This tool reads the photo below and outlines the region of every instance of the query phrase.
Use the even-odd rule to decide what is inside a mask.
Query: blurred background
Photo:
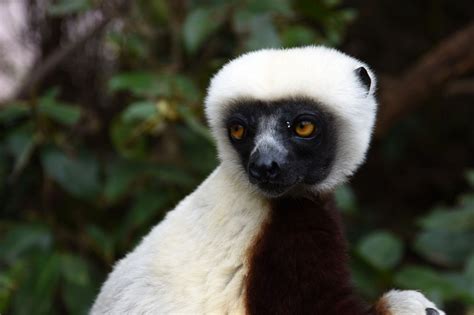
[[[194,189],[217,164],[214,145],[203,117],[202,102],[210,76],[229,59],[254,49],[319,44],[336,47],[367,62],[378,75],[380,107],[377,129],[367,161],[350,183],[336,191],[337,202],[344,214],[351,250],[354,280],[360,293],[370,302],[391,287],[419,289],[448,310],[448,314],[474,314],[474,2],[470,0],[442,0],[426,1],[256,0],[208,1],[188,0],[0,0],[0,314],[85,314],[112,264],[126,253],[184,196]]]

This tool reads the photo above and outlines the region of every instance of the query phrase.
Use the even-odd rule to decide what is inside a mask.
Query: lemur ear
[[[370,90],[371,84],[371,79],[369,75],[367,70],[363,67],[360,67],[354,70],[357,76],[361,82],[363,86],[367,88],[368,92]]]

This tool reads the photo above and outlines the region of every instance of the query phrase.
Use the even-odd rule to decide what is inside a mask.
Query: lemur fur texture
[[[236,314],[261,315],[269,314],[372,315],[440,315],[445,314],[419,292],[393,290],[385,294],[371,307],[362,302],[353,289],[349,274],[347,249],[340,216],[332,201],[332,191],[350,177],[364,160],[375,121],[377,103],[374,94],[376,87],[375,76],[366,64],[339,51],[319,46],[288,49],[267,49],[245,54],[226,64],[212,79],[205,101],[206,115],[217,143],[220,165],[196,190],[181,201],[141,242],[133,251],[117,263],[102,288],[91,310],[91,314]]]

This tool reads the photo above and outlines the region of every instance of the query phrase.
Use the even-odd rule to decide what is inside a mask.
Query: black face
[[[251,182],[259,187],[262,192],[271,197],[277,197],[304,185],[314,185],[325,179],[330,172],[335,153],[336,138],[333,118],[329,114],[319,110],[317,104],[306,99],[296,100],[292,99],[271,102],[251,101],[243,101],[232,107],[226,118],[225,123],[230,141],[237,152]]]

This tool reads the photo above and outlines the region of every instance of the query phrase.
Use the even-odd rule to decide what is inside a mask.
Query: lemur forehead
[[[227,120],[233,116],[237,115],[241,115],[251,119],[257,119],[263,116],[284,117],[290,119],[297,115],[308,113],[309,114],[318,115],[328,117],[332,116],[324,109],[325,108],[313,100],[302,97],[300,98],[292,98],[267,101],[252,99],[246,99],[234,100],[233,103],[227,106],[227,113],[223,116],[224,120]]]
[[[376,86],[374,77],[367,65],[360,61],[336,50],[319,46],[311,46],[302,48],[282,49],[270,49],[257,51],[245,54],[229,62],[214,76],[209,87],[206,99],[207,110],[211,112],[235,97],[239,98],[247,96],[259,99],[266,100],[302,95],[336,106],[339,104],[358,105],[348,99],[359,98],[363,99],[372,94]],[[359,69],[365,69],[372,82],[369,91],[361,82],[361,75],[354,70]]]

